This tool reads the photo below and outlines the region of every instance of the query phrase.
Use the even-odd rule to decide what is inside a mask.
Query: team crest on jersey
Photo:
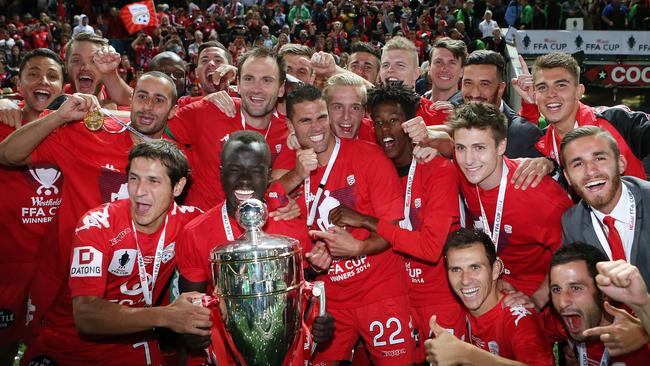
[[[504,225],[504,232],[508,234],[512,234],[512,226],[510,225]]]
[[[39,195],[51,196],[50,195],[59,193],[59,188],[55,184],[57,180],[62,176],[59,170],[52,168],[35,168],[33,167],[28,170],[35,181],[39,183],[39,187],[36,189],[36,193]]]
[[[276,153],[278,154],[280,153],[282,148],[282,144],[276,144],[275,147]]]
[[[121,249],[115,251],[112,259],[110,263],[107,271],[116,276],[126,276],[130,275],[133,271],[134,265],[136,261],[137,255],[137,251],[134,249]]]
[[[91,246],[85,246],[81,247],[74,247],[73,256],[70,273],[70,277],[100,277],[102,274],[102,265],[103,253]]]
[[[420,208],[421,206],[421,198],[417,198],[414,200],[414,204],[415,208]]]
[[[495,341],[490,341],[486,344],[488,345],[489,352],[495,355],[499,355],[499,347],[497,342]]]
[[[517,318],[514,319],[515,326],[517,326],[519,321],[523,318],[528,315],[531,315],[531,312],[522,306],[520,305],[514,305],[516,306],[512,306],[509,308],[512,316]]]
[[[162,263],[166,263],[168,262],[174,257],[175,253],[175,242],[173,242],[164,247],[162,254],[162,260],[161,258]]]
[[[350,186],[354,185],[355,181],[355,176],[353,175],[349,175],[347,178],[347,182],[349,186]]]

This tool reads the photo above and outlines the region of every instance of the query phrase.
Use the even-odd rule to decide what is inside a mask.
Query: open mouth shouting
[[[137,216],[144,216],[148,213],[152,206],[153,205],[148,203],[142,202],[135,202],[135,212]]]
[[[94,94],[94,81],[95,83],[94,74],[86,72],[81,72],[77,79],[77,92],[89,94]]]
[[[560,314],[562,318],[565,325],[570,333],[575,334],[581,334],[584,329],[583,324],[583,317],[579,312],[575,311],[565,311]]]
[[[35,101],[40,104],[43,104],[47,105],[51,96],[51,92],[47,90],[43,89],[35,89],[32,95]]]

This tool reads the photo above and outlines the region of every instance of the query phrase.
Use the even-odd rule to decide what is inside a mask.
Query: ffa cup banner
[[[158,23],[153,0],[150,1],[138,2],[126,5],[120,11],[121,18],[129,34],[137,32],[143,29],[157,25]]]
[[[582,51],[586,54],[595,55],[648,55],[650,51],[650,31],[567,31],[525,30],[516,32],[516,43],[517,51],[521,54],[546,54],[552,52],[559,52],[574,53]]]

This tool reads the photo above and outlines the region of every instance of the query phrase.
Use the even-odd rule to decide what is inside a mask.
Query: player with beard
[[[458,177],[453,164],[447,159],[439,155],[427,163],[417,162],[415,157],[422,148],[414,145],[402,128],[402,123],[414,117],[420,98],[412,89],[400,83],[390,83],[371,90],[368,99],[368,108],[375,125],[376,142],[383,148],[385,155],[392,160],[400,177],[406,200],[403,204],[405,219],[398,224],[362,214],[343,206],[334,209],[329,217],[335,225],[359,227],[376,232],[391,244],[392,249],[406,257],[406,270],[411,280],[409,298],[420,337],[426,338],[430,333],[429,320],[432,315],[437,315],[438,323],[453,334],[463,334],[465,325],[464,312],[453,296],[446,279],[446,270],[442,262],[442,251],[448,233],[460,227],[458,196],[459,192]],[[424,361],[423,350],[418,361]]]
[[[455,147],[455,160],[460,176],[460,187],[474,227],[483,231],[490,236],[505,267],[503,280],[532,298],[540,309],[548,300],[547,276],[549,263],[552,253],[560,247],[562,242],[560,219],[565,210],[571,206],[571,202],[564,190],[550,177],[544,177],[537,187],[524,190],[514,188],[511,177],[519,164],[504,156],[507,142],[507,132],[505,116],[492,104],[471,102],[458,107],[447,125],[452,131]]]
[[[544,311],[544,327],[551,342],[568,341],[570,349],[567,353],[575,357],[580,365],[611,365],[619,363],[629,365],[644,365],[650,357],[649,337],[639,320],[630,315],[627,311],[615,307],[610,304],[611,300],[598,289],[595,278],[598,273],[596,266],[598,262],[608,261],[606,255],[593,246],[578,242],[562,248],[555,253],[551,261],[550,278],[551,299],[553,308]]]
[[[319,344],[313,364],[321,362],[333,364],[350,359],[352,349],[359,338],[363,338],[375,364],[384,365],[411,364],[415,359],[415,342],[410,333],[410,319],[403,259],[389,248],[389,244],[380,237],[361,228],[340,228],[329,221],[331,210],[340,205],[344,205],[364,214],[391,221],[399,220],[403,215],[403,199],[395,169],[378,147],[363,141],[338,138],[332,134],[325,102],[319,89],[308,84],[293,91],[287,98],[288,121],[303,149],[312,149],[317,156],[317,165],[296,165],[298,179],[279,179],[286,191],[290,192],[302,185],[299,202],[308,219],[307,223],[310,228],[323,230],[309,232],[319,241],[324,241],[331,255],[335,258],[327,273],[320,274],[318,279],[324,280],[328,299],[328,310],[335,318],[336,333],[329,343]],[[287,170],[294,167],[279,167]]]
[[[418,116],[422,117],[428,126],[444,124],[452,108],[462,102],[458,86],[465,60],[467,56],[467,49],[463,42],[445,38],[436,41],[430,52],[430,63],[429,72],[432,82],[432,87],[430,94],[423,96],[417,112]],[[379,76],[382,83],[386,83],[390,81],[402,81],[408,86],[415,88],[415,84],[420,72],[418,64],[418,51],[414,44],[408,39],[399,36],[393,38],[383,46],[380,67]]]
[[[238,83],[241,100],[236,106],[237,112],[234,117],[229,117],[208,100],[195,102],[179,110],[174,119],[169,121],[169,129],[179,143],[192,146],[192,155],[201,159],[193,159],[193,179],[186,202],[201,208],[209,209],[222,202],[225,198],[219,178],[219,171],[221,151],[230,133],[239,130],[252,130],[261,133],[269,143],[273,160],[280,153],[285,145],[288,133],[284,117],[276,113],[275,108],[278,97],[283,95],[285,76],[283,66],[273,51],[265,48],[256,48],[240,56],[238,70]]]
[[[173,81],[167,75],[157,72],[150,72],[142,75],[137,82],[131,104],[131,125],[136,132],[118,132],[122,128],[109,119],[105,118],[106,127],[94,132],[87,129],[81,118],[100,107],[95,95],[73,94],[58,109],[37,120],[22,127],[0,143],[0,164],[19,166],[30,164],[50,164],[58,167],[64,177],[62,192],[62,202],[57,216],[58,222],[57,233],[52,237],[59,242],[50,244],[42,254],[39,270],[36,274],[30,294],[35,310],[33,325],[37,328],[41,323],[40,319],[45,315],[58,316],[53,312],[45,313],[56,296],[65,296],[70,291],[64,285],[69,269],[70,244],[77,220],[89,209],[127,196],[126,168],[128,153],[133,145],[145,139],[160,139],[167,120],[175,114],[176,91]]]
[[[430,325],[435,337],[425,342],[428,361],[438,365],[466,364],[479,365],[530,365],[554,365],[550,344],[543,331],[539,318],[521,305],[506,306],[504,302],[505,294],[499,291],[497,282],[504,269],[504,265],[496,253],[494,245],[488,235],[482,232],[463,228],[451,235],[444,247],[445,262],[449,282],[455,293],[467,309],[469,313],[466,333],[464,338],[468,343],[462,341],[437,324],[436,316],[431,318]]]
[[[27,290],[32,277],[36,270],[38,255],[42,245],[47,245],[47,233],[55,228],[53,221],[61,201],[61,191],[63,179],[58,169],[48,166],[30,166],[10,167],[0,166],[0,184],[5,192],[0,204],[0,233],[3,256],[0,262],[0,309],[5,319],[9,319],[0,330],[0,364],[10,364],[18,349],[19,340],[25,336],[25,313],[27,306]],[[58,55],[47,49],[36,49],[25,54],[21,62],[18,75],[18,90],[25,100],[21,112],[22,124],[31,123],[57,97],[62,93],[64,75],[63,62]],[[16,129],[0,123],[0,141],[4,139]]]
[[[251,198],[263,200],[267,203],[270,211],[286,204],[287,197],[279,183],[270,185],[271,157],[269,148],[263,136],[253,131],[238,131],[231,134],[221,153],[221,180],[226,199],[200,217],[188,224],[179,238],[177,252],[179,270],[181,276],[179,282],[180,292],[195,291],[212,293],[214,280],[209,259],[211,251],[218,245],[224,245],[237,239],[243,232],[234,218],[237,208],[242,201]],[[219,365],[232,363],[234,358],[226,342],[224,325],[216,311],[213,316],[212,337],[187,337],[188,343],[194,354],[192,364],[208,362],[204,350],[208,344],[210,357]],[[269,220],[262,229],[267,233],[287,236],[299,240],[303,249],[307,248],[309,240],[304,218],[282,221]],[[312,266],[323,270],[329,267],[331,260],[324,245],[318,245],[306,254],[306,258]],[[327,332],[331,333],[333,323],[331,317],[325,316],[314,319],[315,341],[321,341],[328,337]],[[300,342],[296,353],[292,360],[292,365],[304,365],[303,358],[309,359],[309,355],[304,355],[302,351],[304,342]],[[308,335],[303,334],[304,339],[309,341]],[[305,349],[312,350],[309,344]]]
[[[532,72],[534,96],[539,111],[545,118],[549,124],[544,136],[537,143],[538,150],[543,154],[554,159],[561,166],[558,146],[563,136],[576,128],[589,125],[596,126],[608,131],[617,142],[620,152],[624,155],[627,162],[624,175],[646,179],[647,177],[641,160],[650,153],[648,141],[645,137],[650,126],[649,116],[642,112],[632,112],[628,109],[619,107],[607,108],[593,108],[579,102],[585,90],[584,86],[579,83],[580,77],[580,68],[577,62],[571,55],[564,53],[550,53],[539,57],[535,61]]]
[[[57,313],[57,322],[48,322],[28,348],[20,364],[99,365],[160,365],[162,358],[153,329],[166,327],[175,331],[203,335],[209,332],[199,328],[211,326],[209,310],[192,305],[192,299],[202,295],[198,293],[183,294],[171,305],[157,306],[175,266],[175,239],[185,224],[201,213],[195,207],[175,205],[174,198],[180,195],[187,181],[189,166],[183,153],[170,142],[159,140],[138,144],[130,151],[126,170],[128,177],[128,198],[99,206],[89,211],[78,220],[72,244],[68,296],[59,298],[51,310]]]
[[[647,216],[648,205],[646,204],[650,189],[650,182],[630,176],[621,177],[628,167],[628,161],[611,134],[595,126],[584,126],[568,132],[564,137],[560,145],[561,157],[565,167],[564,175],[582,201],[566,212],[562,218],[563,240],[566,243],[581,241],[597,247],[613,260],[624,260],[638,266],[646,283],[650,283],[650,247],[647,232],[648,221]]]

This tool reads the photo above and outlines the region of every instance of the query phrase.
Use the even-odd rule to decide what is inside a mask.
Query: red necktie
[[[610,216],[605,216],[603,221],[606,226],[608,230],[607,239],[609,243],[612,255],[612,260],[617,260],[619,259],[626,260],[625,252],[623,246],[621,238],[615,226],[615,219]]]

